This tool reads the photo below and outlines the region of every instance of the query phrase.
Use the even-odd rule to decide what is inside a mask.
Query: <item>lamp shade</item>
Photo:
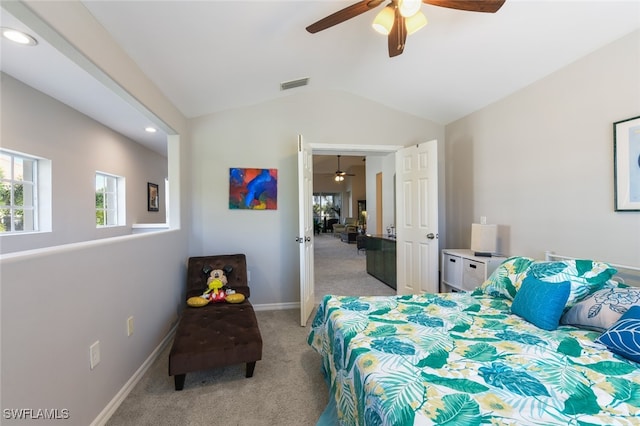
[[[401,15],[406,18],[410,17],[417,13],[420,9],[423,0],[399,0],[399,10]]]
[[[378,13],[373,22],[372,26],[374,30],[381,34],[386,35],[390,33],[394,23],[395,17],[395,9],[391,6],[387,6]]]
[[[497,249],[497,225],[493,224],[480,224],[472,223],[471,242],[471,250],[474,251],[474,255],[479,256],[485,256],[490,257]]]
[[[426,25],[427,25],[427,19],[425,15],[420,11],[411,16],[405,19],[405,23],[407,32],[407,35],[411,35]]]

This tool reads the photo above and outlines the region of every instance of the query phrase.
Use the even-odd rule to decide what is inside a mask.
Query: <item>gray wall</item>
[[[119,135],[80,113],[2,73],[2,147],[51,159],[53,218],[51,231],[26,235],[4,235],[0,237],[3,253],[0,257],[2,366],[2,408],[41,407],[67,408],[75,424],[90,424],[110,402],[166,336],[176,321],[181,304],[185,271],[186,245],[180,231],[159,232],[145,235],[131,235],[131,222],[151,222],[153,218],[146,211],[146,181],[157,182],[162,189],[167,171],[167,159]],[[96,169],[125,177],[127,194],[127,227],[95,229],[95,175]],[[102,362],[93,370],[89,368],[89,345],[100,340]],[[134,336],[126,335],[126,319],[134,316]],[[164,204],[157,214],[164,223]]]
[[[545,250],[552,250],[560,254],[599,259],[615,263],[640,265],[640,212],[614,212],[613,155],[613,122],[640,115],[640,32],[636,31],[514,94],[446,127],[446,205],[448,222],[446,248],[469,248],[471,223],[479,221],[480,216],[486,216],[488,222],[504,225],[504,253],[542,257]]]
[[[58,101],[26,85],[6,74],[0,73],[0,80],[3,106],[12,106],[3,108],[1,139],[3,148],[51,160],[51,174],[52,222],[49,232],[33,233],[17,236],[1,235],[1,254],[129,234],[133,223],[164,223],[166,219],[164,189],[168,169],[167,158],[134,142],[70,108]],[[98,171],[124,177],[126,189],[126,225],[117,227],[95,228],[95,173]],[[147,212],[147,182],[159,184],[160,207],[158,212]]]
[[[171,188],[171,230],[147,234],[119,236],[66,244],[0,255],[0,320],[1,328],[0,351],[2,408],[67,408],[73,425],[100,424],[126,393],[136,375],[167,337],[183,304],[188,218],[187,212],[188,184],[186,154],[188,147],[187,122],[93,19],[81,2],[28,2],[31,8],[60,34],[164,122],[177,132],[169,138],[168,172]],[[75,117],[72,131],[81,131],[89,147],[107,138],[111,147],[123,145],[113,133]],[[48,138],[71,130],[48,118],[41,109],[16,118],[36,127]],[[89,346],[97,340],[101,342],[101,362],[93,371],[89,367]],[[76,157],[67,161],[53,151],[48,157],[54,159],[53,167],[81,168]],[[6,145],[5,130],[10,113],[2,88],[2,144]],[[85,147],[82,152],[88,154],[92,168],[97,164],[96,151]],[[126,319],[134,316],[134,335],[126,335]],[[55,203],[65,202],[64,194],[54,194],[54,209],[63,209]],[[58,119],[73,114],[59,106]],[[32,422],[3,420],[2,424],[31,424]],[[105,160],[117,167],[113,158],[105,155]],[[55,143],[67,147],[65,141],[55,139]],[[93,206],[93,195],[87,205]]]

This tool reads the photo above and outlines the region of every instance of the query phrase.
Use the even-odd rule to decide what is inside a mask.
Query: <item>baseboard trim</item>
[[[300,309],[300,302],[287,302],[285,303],[261,304],[254,304],[253,306],[255,311],[283,310],[294,309]]]
[[[165,348],[172,340],[177,327],[177,322],[162,341],[109,403],[95,419],[90,426],[104,426],[133,389],[137,383],[141,380],[146,372],[153,364]],[[300,305],[299,302],[288,302],[284,303],[263,304],[253,305],[255,311],[281,310],[294,309],[299,309]]]
[[[172,340],[178,325],[176,323],[162,341],[115,396],[96,418],[94,420],[91,424],[91,426],[104,426],[133,389],[137,383],[141,380],[146,372],[153,364],[165,348]]]

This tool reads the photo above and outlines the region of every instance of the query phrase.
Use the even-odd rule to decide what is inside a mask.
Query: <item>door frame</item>
[[[308,146],[311,151],[311,155],[337,155],[347,153],[351,155],[365,156],[372,153],[385,154],[394,153],[404,147],[393,145],[348,145],[333,144],[303,143],[303,136],[299,134],[298,139],[298,197],[300,198],[302,191],[300,189],[301,182],[300,169],[301,165],[300,152],[303,151],[303,145]],[[307,308],[304,289],[307,285],[306,280],[303,275],[306,271],[301,270],[300,274],[300,304],[301,326],[305,326],[308,319],[306,315],[311,313]],[[298,233],[301,234],[305,219],[302,219],[302,201],[298,198]],[[312,228],[309,236],[311,243],[306,244],[306,235],[298,235],[297,239],[303,238],[305,249],[308,245],[313,248],[313,240],[314,236]],[[306,263],[301,259],[304,257],[302,247],[299,254],[301,266]],[[314,297],[313,280],[313,276],[311,279],[311,296]],[[313,173],[311,176],[311,192],[310,196],[313,196]],[[315,272],[313,266],[311,266],[311,273]]]
[[[400,145],[367,145],[345,144],[308,143],[313,155],[340,155],[363,156],[371,154],[389,154],[394,153],[406,146]],[[376,220],[382,220],[381,216],[380,218]]]
[[[399,145],[367,145],[345,144],[309,143],[313,154],[324,155],[336,155],[347,154],[356,156],[374,153],[393,153],[405,146]]]
[[[407,146],[401,145],[366,145],[340,144],[312,143],[309,144],[313,155],[340,155],[344,154],[365,156],[368,154],[388,154],[395,153]],[[444,184],[444,168],[441,168],[440,160],[441,152],[441,141],[438,139],[438,188],[437,192],[438,202],[438,215],[441,219],[439,225],[441,231],[444,224],[444,219],[441,215],[445,204],[440,192]],[[439,232],[438,247],[438,251],[442,243],[444,232]]]

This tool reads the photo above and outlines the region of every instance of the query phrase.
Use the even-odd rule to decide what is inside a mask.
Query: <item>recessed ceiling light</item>
[[[158,130],[153,127],[150,126],[145,128],[145,131],[149,133],[154,133]]]
[[[1,29],[1,33],[3,37],[13,42],[23,45],[30,46],[34,46],[38,44],[37,40],[32,36],[28,34],[21,31],[10,28],[2,27]]]

